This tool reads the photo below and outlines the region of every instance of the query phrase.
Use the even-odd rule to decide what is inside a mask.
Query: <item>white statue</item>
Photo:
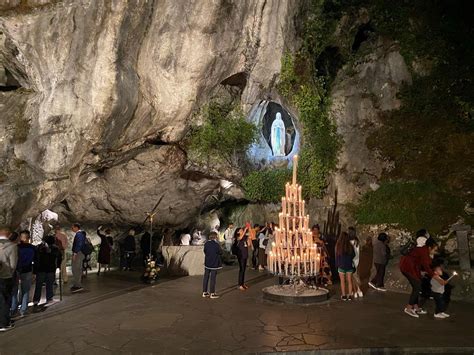
[[[278,112],[274,121],[271,127],[271,145],[274,156],[285,156],[285,145],[286,135],[285,126],[283,121],[281,117],[281,113]]]

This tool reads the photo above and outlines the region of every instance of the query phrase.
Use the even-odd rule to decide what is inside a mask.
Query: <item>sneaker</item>
[[[356,291],[353,295],[353,296],[355,299],[358,298],[358,294]]]
[[[215,299],[220,298],[220,295],[218,295],[215,293],[211,293],[210,296],[211,299]]]
[[[244,286],[240,286],[237,288],[241,291],[246,291],[247,290]]]
[[[202,295],[203,298],[209,297],[211,295],[207,292],[203,292]]]
[[[444,315],[445,318],[449,318],[450,316],[450,315],[444,312],[440,313],[443,315]]]
[[[404,311],[407,314],[412,317],[419,318],[419,316],[413,309],[409,308],[405,308]]]
[[[415,309],[415,312],[420,315],[426,315],[427,313],[427,311],[422,308],[419,308]]]
[[[440,319],[444,319],[448,317],[445,317],[443,313],[436,313],[435,315],[434,313],[434,318]]]
[[[375,288],[379,291],[386,292],[387,290],[383,287],[382,287]]]
[[[361,298],[364,296],[362,291],[360,289],[357,293],[358,297]]]
[[[350,301],[354,300],[353,299],[353,297],[354,296],[351,295],[347,296],[347,300]]]
[[[266,269],[262,266],[259,266],[258,270],[261,271],[265,270]]]
[[[371,282],[369,282],[368,285],[372,288],[376,290],[377,290],[377,287]]]
[[[6,332],[12,330],[15,326],[15,325],[12,321],[8,326],[2,327],[0,327],[0,332]]]
[[[341,296],[341,300],[343,301],[347,301],[347,296]]]
[[[83,287],[82,287],[72,286],[74,287],[70,287],[72,288],[70,289],[72,293],[76,293],[82,291],[83,291]]]

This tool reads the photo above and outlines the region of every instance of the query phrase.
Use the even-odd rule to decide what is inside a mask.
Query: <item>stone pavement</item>
[[[462,353],[474,353],[474,335],[472,321],[474,314],[474,305],[454,302],[450,310],[452,318],[445,320],[434,320],[431,314],[415,319],[403,314],[402,308],[407,296],[402,294],[369,292],[363,299],[351,302],[341,302],[336,295],[326,304],[307,306],[285,305],[263,301],[261,289],[276,281],[262,273],[250,271],[248,276],[250,289],[245,292],[238,291],[235,286],[238,271],[231,268],[218,274],[218,289],[223,297],[215,300],[201,298],[201,277],[185,277],[128,292],[52,315],[27,324],[18,323],[14,330],[0,335],[0,354],[35,353],[60,354],[154,353],[167,354],[219,354],[269,352],[282,351],[288,352],[323,349],[350,349],[373,348],[400,349],[404,348],[419,349],[419,353],[455,353],[447,348],[456,347]],[[433,307],[430,302],[428,309],[432,313]]]

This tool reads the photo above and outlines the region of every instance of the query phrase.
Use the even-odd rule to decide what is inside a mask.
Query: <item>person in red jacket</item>
[[[405,307],[404,312],[413,317],[418,318],[420,314],[426,314],[426,312],[419,307],[419,296],[421,289],[421,284],[422,272],[427,273],[429,277],[433,277],[433,271],[431,267],[431,257],[436,251],[438,247],[437,243],[432,238],[426,239],[426,237],[419,237],[417,240],[417,246],[406,255],[401,257],[400,264],[400,269],[402,273],[408,280],[412,288],[412,292],[411,292],[408,305]]]

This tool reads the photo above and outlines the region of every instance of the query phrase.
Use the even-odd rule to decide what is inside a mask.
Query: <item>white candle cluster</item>
[[[309,215],[305,215],[305,202],[302,198],[302,187],[296,183],[298,157],[296,154],[293,159],[293,180],[291,184],[287,183],[285,187],[285,195],[282,199],[282,211],[279,215],[279,227],[275,229],[274,233],[275,237],[270,254],[268,256],[268,268],[271,273],[283,276],[296,276],[300,277],[307,276],[314,276],[319,272],[320,258],[320,250],[313,241],[312,234],[309,225]]]

